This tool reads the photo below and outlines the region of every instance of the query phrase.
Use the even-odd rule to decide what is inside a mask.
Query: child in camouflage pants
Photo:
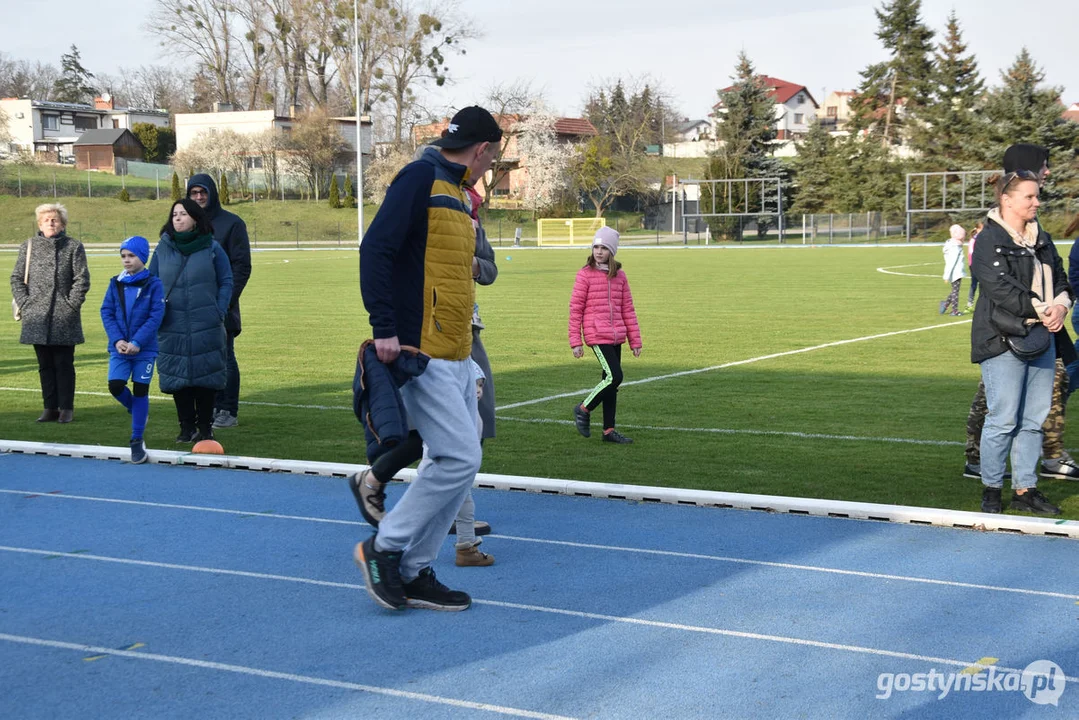
[[[1039,473],[1041,477],[1062,479],[1079,480],[1079,466],[1063,447],[1066,405],[1070,390],[1064,364],[1058,357],[1056,361],[1052,400],[1050,411],[1042,427],[1043,435],[1042,457]],[[980,382],[967,419],[966,465],[963,476],[980,480],[980,447],[982,430],[988,410],[986,402],[984,383]]]

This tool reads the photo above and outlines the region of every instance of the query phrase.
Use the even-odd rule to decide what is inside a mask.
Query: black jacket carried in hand
[[[1034,254],[1014,241],[1008,231],[989,217],[976,243],[971,266],[972,273],[979,283],[979,295],[971,328],[971,362],[978,363],[1008,351],[1003,337],[1007,329],[1019,326],[1027,319],[1037,319],[1038,315],[1034,308],[1032,286],[1035,261],[1052,267],[1052,282],[1054,297],[1062,293],[1071,293],[1062,261],[1049,235],[1039,225]],[[1057,335],[1058,352],[1062,351],[1066,333],[1063,329]],[[1054,298],[1043,298],[1048,303]]]
[[[367,456],[371,464],[382,454],[406,439],[409,433],[408,417],[398,388],[425,371],[430,358],[413,347],[403,346],[399,355],[392,363],[387,364],[379,361],[373,340],[367,340],[359,347],[353,386],[353,407],[355,415],[364,428]]]
[[[233,289],[226,322],[226,329],[235,336],[241,333],[240,297],[250,277],[252,269],[250,244],[245,222],[236,215],[223,209],[220,203],[217,187],[212,177],[207,174],[195,174],[187,181],[187,192],[189,197],[191,187],[196,186],[206,188],[208,195],[208,202],[205,210],[212,224],[214,239],[224,250],[228,256],[233,276]]]

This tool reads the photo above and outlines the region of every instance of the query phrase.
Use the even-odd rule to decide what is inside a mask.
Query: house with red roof
[[[517,197],[527,183],[528,158],[522,155],[517,144],[516,126],[525,116],[518,114],[504,114],[494,116],[503,131],[505,145],[502,155],[488,172],[482,187],[478,184],[477,189],[482,196],[488,193],[487,183],[495,181],[495,186],[489,189],[493,200]],[[588,119],[559,117],[554,120],[552,128],[559,143],[577,144],[599,133]],[[412,139],[417,147],[438,138],[448,128],[450,118],[413,128]]]
[[[807,88],[803,85],[760,74],[757,78],[762,82],[775,104],[775,126],[777,133],[777,140],[782,141],[792,140],[805,135],[808,131],[809,123],[816,117],[819,106]],[[717,125],[722,122],[725,111],[722,100],[714,105],[712,116]],[[732,87],[723,88],[722,92],[732,91]]]
[[[1063,118],[1070,121],[1079,123],[1079,102],[1070,105],[1062,114]]]

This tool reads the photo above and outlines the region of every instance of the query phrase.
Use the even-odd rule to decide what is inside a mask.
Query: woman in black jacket
[[[1054,333],[1061,331],[1073,300],[1063,265],[1050,236],[1041,229],[1037,221],[1039,185],[1037,174],[1022,170],[1005,174],[997,183],[998,207],[991,210],[974,251],[972,269],[981,289],[973,318],[971,362],[980,364],[989,409],[981,440],[982,511],[994,513],[1002,512],[1001,496],[1006,459],[1011,455],[1013,482],[1012,509],[1054,516],[1061,511],[1037,490],[1037,467],[1042,445],[1042,425],[1050,409],[1056,355]],[[1034,338],[1043,334],[1047,340],[1033,357],[1021,358],[1009,344],[1009,336]]]

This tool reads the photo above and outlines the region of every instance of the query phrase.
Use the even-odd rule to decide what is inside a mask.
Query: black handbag
[[[1024,335],[1005,335],[1005,341],[1009,350],[1019,359],[1025,361],[1033,361],[1049,350],[1051,334],[1042,322],[1027,326],[1030,330]]]

